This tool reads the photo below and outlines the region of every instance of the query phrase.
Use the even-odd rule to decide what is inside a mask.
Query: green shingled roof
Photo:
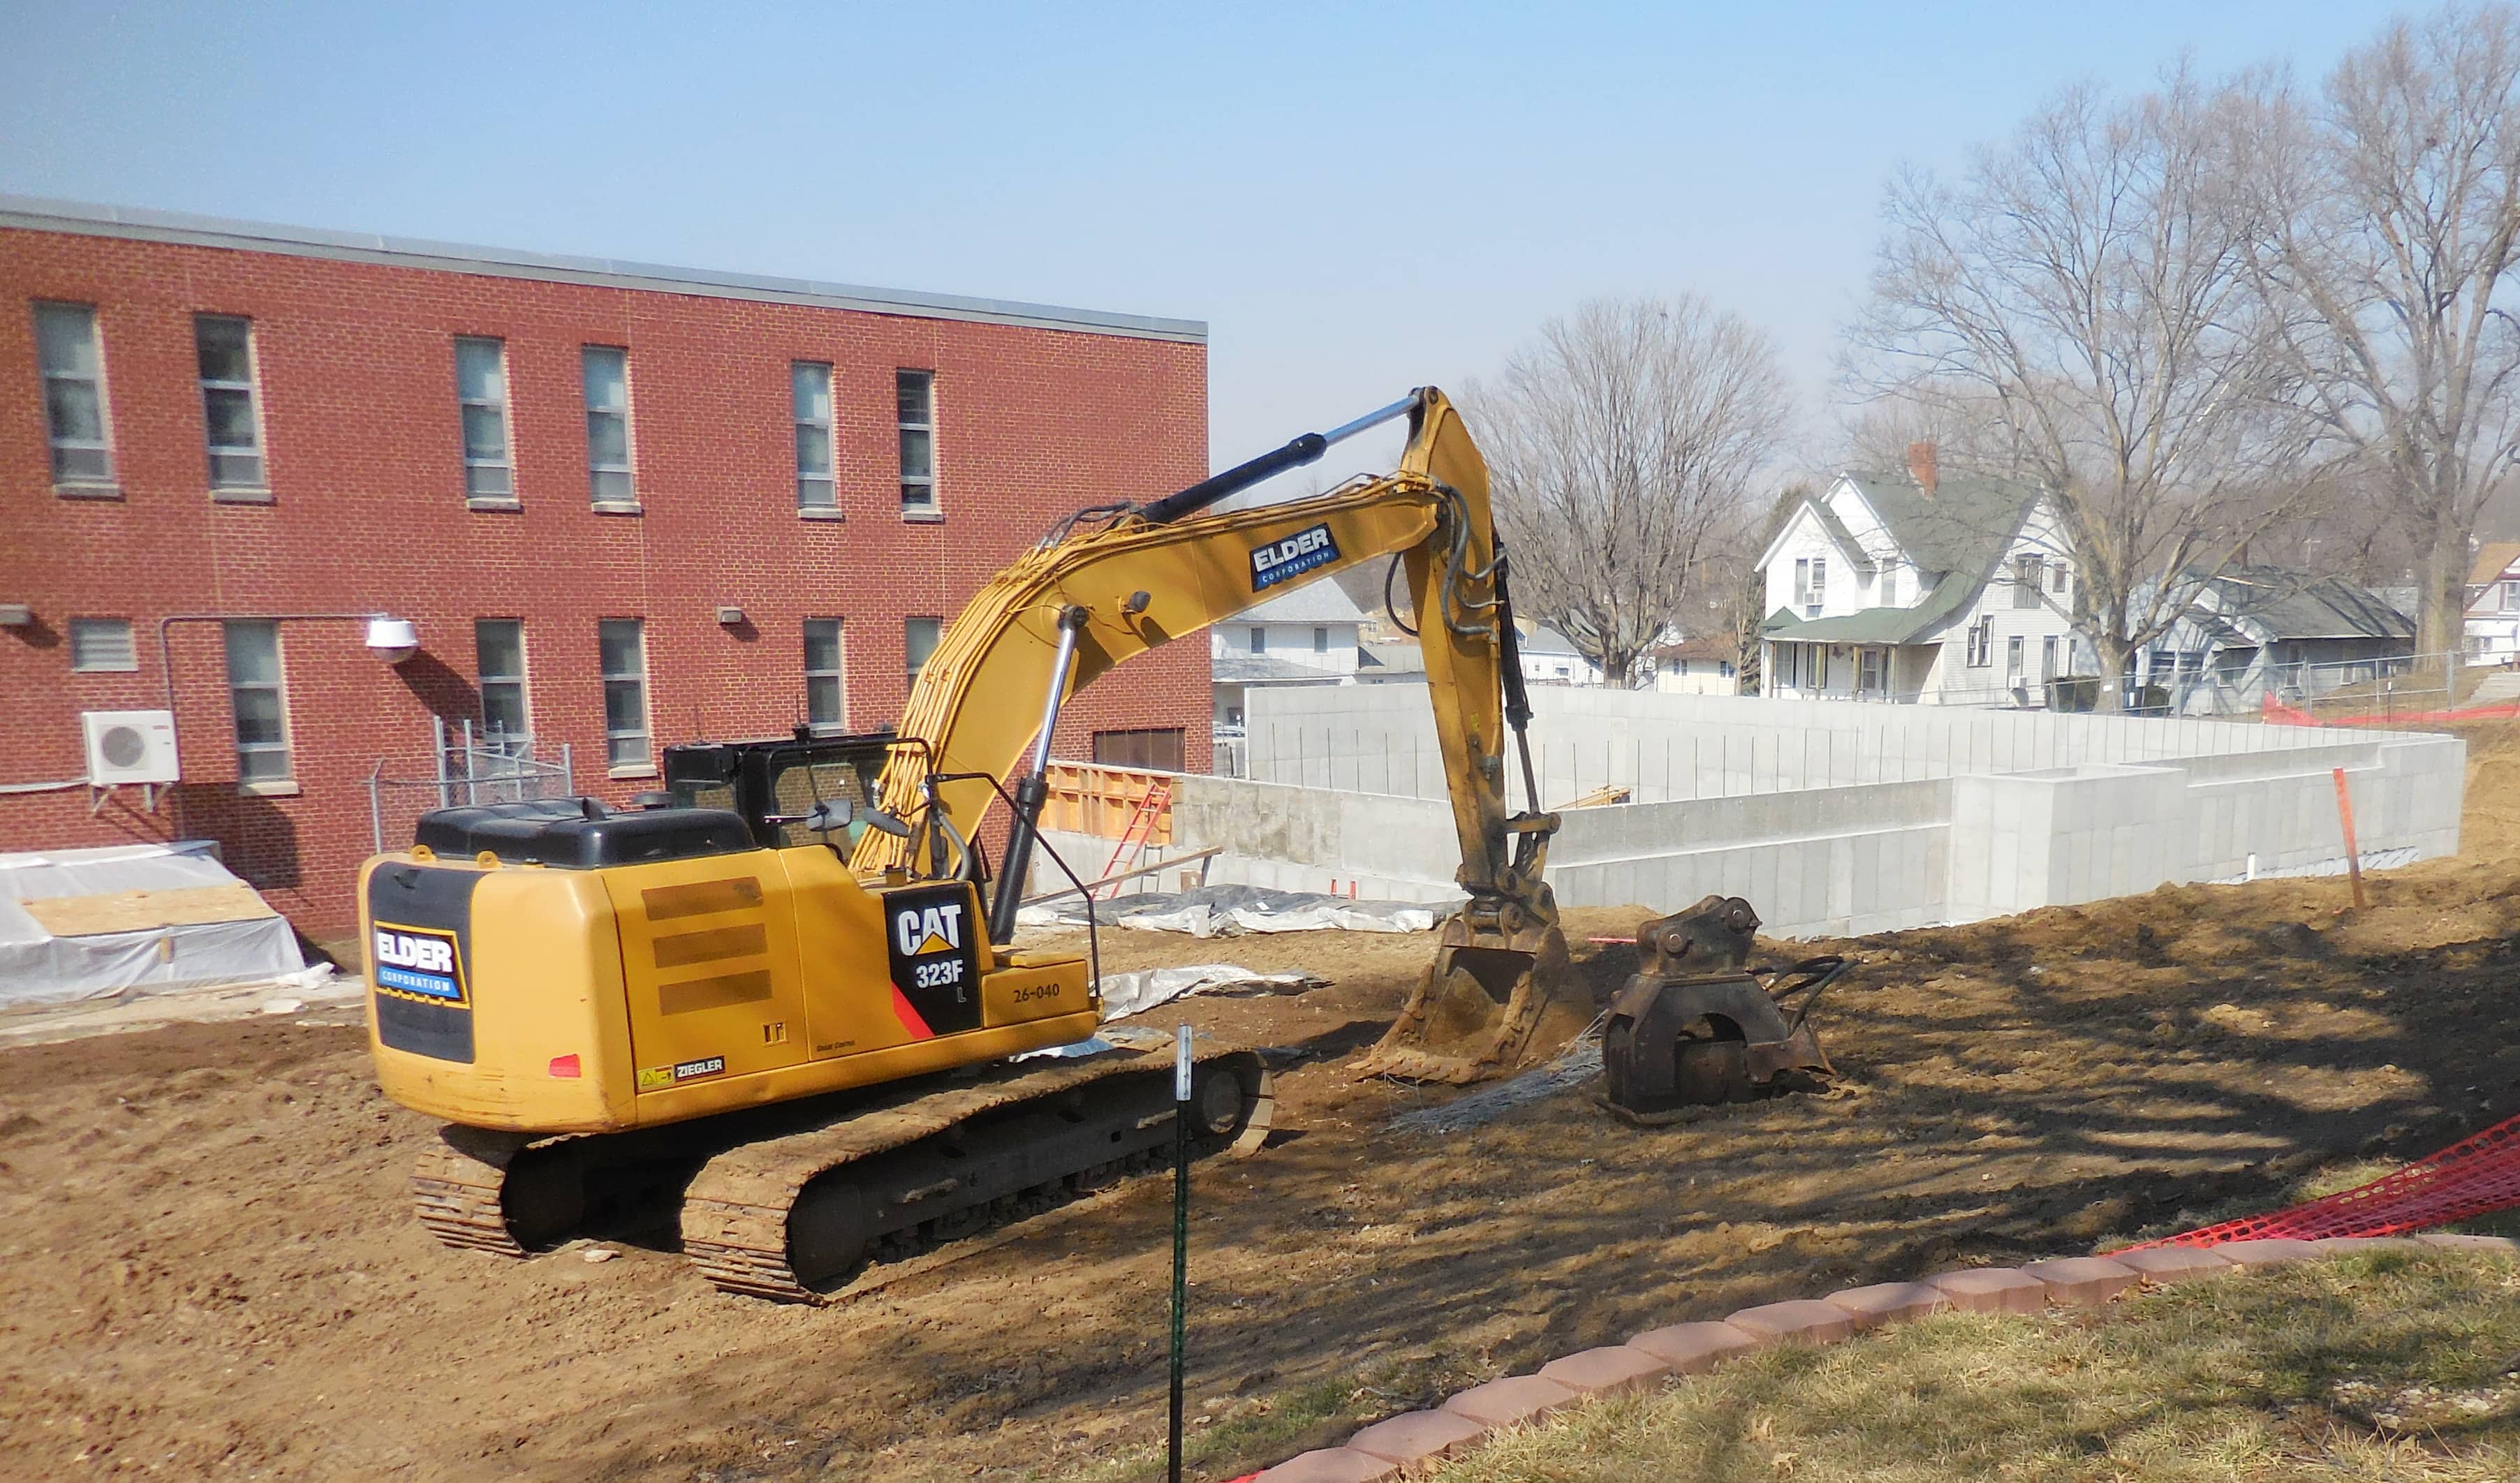
[[[1915,564],[1927,571],[1987,573],[2040,492],[2030,485],[1989,476],[1954,476],[1942,478],[1931,496],[1906,475],[1850,472],[1846,474]]]

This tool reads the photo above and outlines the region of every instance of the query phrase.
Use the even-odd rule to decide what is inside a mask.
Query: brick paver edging
[[[1413,1476],[1484,1442],[1490,1433],[1530,1422],[1596,1396],[1649,1389],[1709,1369],[1729,1357],[1786,1343],[1828,1343],[1882,1326],[1944,1311],[2027,1312],[2105,1303],[2140,1287],[2373,1248],[2428,1246],[2520,1253],[2520,1243],[2504,1237],[2431,1235],[2409,1237],[2240,1241],[2210,1248],[2168,1247],[1940,1274],[1917,1281],[1848,1288],[1821,1299],[1784,1301],[1744,1309],[1720,1322],[1687,1323],[1639,1332],[1626,1342],[1557,1358],[1531,1374],[1498,1378],[1451,1397],[1436,1408],[1389,1417],[1358,1431],[1342,1446],[1311,1451],[1254,1475],[1250,1483],[1368,1483]]]

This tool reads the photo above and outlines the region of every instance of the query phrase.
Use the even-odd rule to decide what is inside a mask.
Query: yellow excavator
[[[1355,1065],[1358,1073],[1466,1083],[1515,1066],[1572,975],[1544,866],[1557,816],[1506,802],[1506,754],[1527,724],[1504,553],[1491,523],[1487,471],[1454,405],[1431,386],[1328,433],[1312,433],[1164,499],[1078,511],[971,599],[922,671],[897,733],[669,747],[663,789],[619,812],[588,798],[440,809],[421,819],[412,847],[368,861],[358,892],[372,960],[369,1025],[380,1086],[397,1102],[447,1121],[413,1175],[421,1220],[446,1242],[519,1255],[556,1242],[599,1216],[679,1200],[682,1251],[722,1289],[809,1302],[868,1257],[957,1236],[1156,1162],[1173,1140],[1172,1058],[1152,1048],[1032,1056],[1095,1045],[1101,1007],[1094,958],[1012,947],[1045,799],[1049,742],[1066,697],[1125,659],[1343,568],[1387,556],[1405,569],[1447,772],[1467,897],[1389,1033]],[[1218,1045],[1197,1056],[1189,1112],[1203,1149],[1252,1146],[1268,1120],[1269,1073],[1255,1051]],[[1406,417],[1410,432],[1398,470],[1300,500],[1218,514],[1219,502],[1373,427]],[[979,821],[1003,800],[1011,822],[991,899]]]

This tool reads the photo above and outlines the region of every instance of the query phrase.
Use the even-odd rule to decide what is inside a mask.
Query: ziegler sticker
[[[726,1060],[721,1055],[681,1062],[668,1066],[641,1068],[637,1076],[637,1086],[642,1092],[673,1086],[682,1082],[723,1074],[726,1069]]]
[[[916,1039],[978,1028],[981,1012],[978,986],[977,933],[972,892],[968,886],[952,885],[891,892],[884,895],[889,964],[897,1016]]]
[[[379,990],[405,998],[452,1007],[465,1008],[468,1002],[457,939],[451,931],[378,923],[373,934],[374,984]]]
[[[1252,587],[1255,593],[1340,560],[1340,552],[1327,522],[1252,549],[1250,555]]]

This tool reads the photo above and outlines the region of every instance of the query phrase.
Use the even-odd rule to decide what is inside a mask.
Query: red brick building
[[[985,578],[1074,507],[1178,489],[1207,472],[1203,324],[523,253],[0,197],[0,852],[203,836],[310,935],[336,932],[352,917],[350,876],[372,844],[370,777],[430,777],[433,722],[528,731],[534,758],[570,757],[575,787],[617,801],[654,785],[654,758],[676,741],[783,734],[801,721],[865,732],[897,720],[921,648]],[[1059,754],[1123,753],[1207,767],[1210,706],[1206,645],[1147,654],[1080,699],[1062,722]],[[168,789],[88,786],[82,712],[172,710],[182,780]],[[373,614],[416,624],[417,652],[395,664],[368,646]]]

